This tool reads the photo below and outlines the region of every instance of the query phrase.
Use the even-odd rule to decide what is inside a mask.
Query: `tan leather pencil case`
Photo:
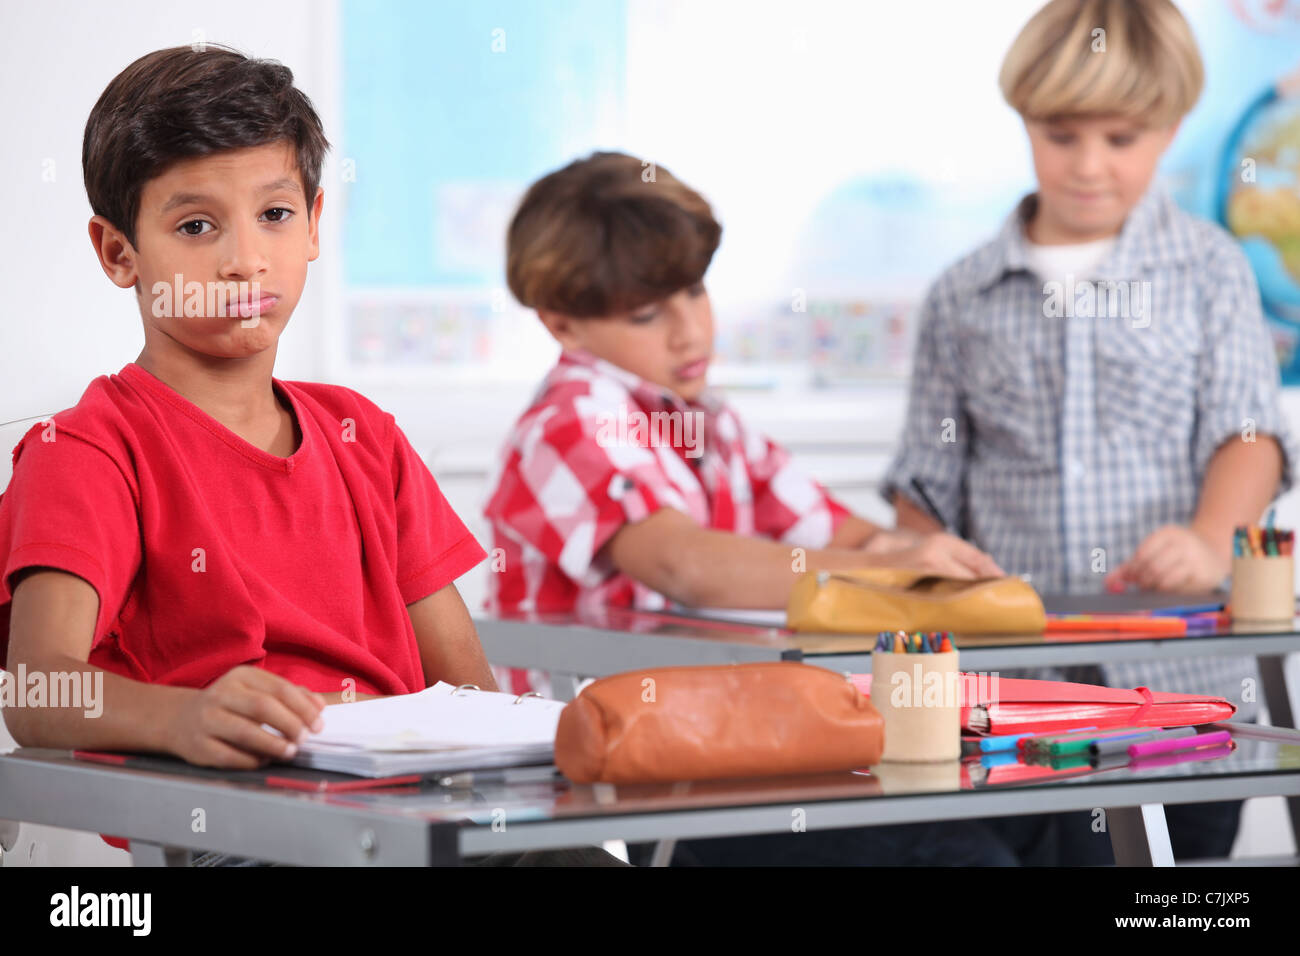
[[[963,580],[942,577],[920,571],[888,568],[806,572],[796,582],[787,607],[787,627],[799,631],[877,634],[882,631],[985,633],[1043,633],[1047,620],[1041,598],[1028,582],[1016,577]]]
[[[561,714],[555,744],[555,761],[560,770],[574,782],[636,783],[766,776],[848,770],[878,762],[883,748],[883,721],[869,699],[838,673],[793,661],[749,664],[651,669],[605,677],[588,686]]]

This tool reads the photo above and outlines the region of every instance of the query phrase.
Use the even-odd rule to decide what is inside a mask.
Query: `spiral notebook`
[[[449,772],[552,762],[557,723],[564,703],[531,695],[514,695],[479,690],[472,685],[455,686],[441,682],[417,693],[325,707],[321,715],[325,725],[321,732],[307,735],[291,764],[373,778],[405,773]]]

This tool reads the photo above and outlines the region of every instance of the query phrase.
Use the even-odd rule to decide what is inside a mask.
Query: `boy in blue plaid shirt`
[[[911,498],[917,478],[948,523],[992,556],[1009,573],[1029,573],[1040,592],[1151,589],[1197,593],[1220,587],[1230,572],[1232,528],[1257,521],[1272,499],[1289,486],[1296,448],[1279,407],[1277,366],[1250,266],[1231,238],[1218,227],[1188,216],[1152,183],[1157,162],[1200,93],[1203,67],[1190,28],[1170,0],[1053,0],[1030,19],[1006,56],[999,80],[1004,96],[1025,121],[1039,189],[1021,202],[995,238],[949,268],[930,289],[922,310],[907,422],[884,488],[902,527],[932,531],[937,522]],[[1257,706],[1242,688],[1258,673],[1251,658],[1134,662],[1034,675],[1225,696],[1239,706],[1239,719],[1253,719]],[[1227,855],[1236,832],[1240,803],[1169,809],[1170,833],[1178,856]],[[1110,851],[1103,833],[1075,842],[1065,833],[1060,839],[1087,847],[1061,862],[1102,860]]]

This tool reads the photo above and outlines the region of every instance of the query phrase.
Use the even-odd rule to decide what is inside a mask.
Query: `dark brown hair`
[[[250,58],[235,50],[210,43],[201,50],[186,46],[159,50],[137,59],[109,83],[90,113],[84,133],[82,159],[85,186],[93,212],[108,219],[133,243],[142,187],[177,161],[282,141],[293,146],[309,210],[319,185],[323,155],[329,147],[319,118],[307,96],[293,86],[293,72],[275,61]]]
[[[623,313],[666,298],[701,281],[719,244],[722,229],[705,199],[662,168],[618,152],[598,152],[543,177],[528,189],[509,227],[507,239],[507,281],[514,296],[526,306],[578,318],[588,318]]]

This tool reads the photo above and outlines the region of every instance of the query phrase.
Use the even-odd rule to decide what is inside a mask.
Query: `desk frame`
[[[867,652],[826,653],[801,650],[793,637],[782,642],[780,630],[756,628],[754,643],[695,636],[644,633],[578,625],[568,627],[480,615],[474,620],[488,660],[497,665],[549,670],[553,695],[559,700],[573,700],[583,679],[651,667],[689,666],[787,660],[799,661],[844,673],[870,673],[872,656]],[[1273,727],[1297,727],[1284,670],[1287,653],[1300,652],[1300,633],[1192,636],[1138,640],[960,647],[963,669],[978,671],[1100,663],[1098,648],[1105,648],[1107,661],[1140,661],[1176,657],[1256,656],[1260,668],[1262,688]],[[1295,844],[1300,850],[1300,795],[1288,795],[1287,806]],[[553,640],[538,631],[543,628],[564,631],[563,640]],[[802,639],[833,640],[836,635],[801,635]],[[710,622],[701,618],[700,627],[705,630]]]
[[[1107,808],[1107,827],[1120,865],[1172,865],[1163,805],[1270,795],[1300,796],[1300,771],[1240,773],[1227,776],[1088,782],[927,794],[870,795],[859,799],[818,799],[812,790],[808,800],[610,813],[509,821],[503,831],[468,819],[430,819],[331,798],[224,785],[189,777],[85,764],[69,760],[49,761],[19,754],[0,756],[0,816],[62,827],[118,833],[129,838],[138,865],[179,865],[187,861],[189,851],[203,849],[297,865],[447,865],[467,855],[589,845],[613,839],[637,841],[789,832],[793,809],[803,809],[808,829],[827,829]],[[207,831],[194,833],[189,822],[199,806],[206,812]],[[465,803],[465,812],[482,816],[484,804]],[[34,757],[65,756],[54,751],[32,751]]]

